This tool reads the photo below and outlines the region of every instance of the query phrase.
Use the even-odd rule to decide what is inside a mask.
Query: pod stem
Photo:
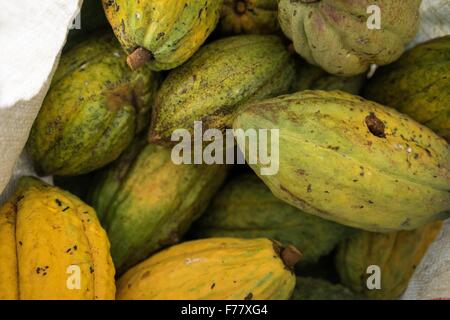
[[[302,256],[302,254],[298,249],[291,245],[288,245],[286,248],[282,249],[281,254],[281,258],[284,263],[287,267],[291,269],[301,260]]]
[[[140,47],[139,47],[131,53],[127,58],[127,62],[129,66],[132,70],[136,70],[138,69],[146,63],[154,58],[152,53],[148,50],[144,48]]]

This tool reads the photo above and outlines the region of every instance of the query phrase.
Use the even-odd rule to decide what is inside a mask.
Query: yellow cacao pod
[[[109,242],[97,219],[95,211],[80,200],[69,193],[48,185],[36,179],[27,177],[21,179],[17,191],[0,209],[0,299],[44,300],[51,299],[71,299],[80,300],[115,299],[114,267],[109,252]]]
[[[157,71],[172,69],[182,64],[192,56],[215,28],[220,16],[220,11],[223,1],[217,0],[194,1],[190,0],[157,0],[147,1],[125,0],[102,0],[105,13],[117,37],[125,50],[129,54],[128,63],[132,69],[138,68],[146,61],[152,69]]]
[[[430,244],[431,244],[442,228],[442,221],[437,221],[412,231],[403,231],[388,233],[379,233],[363,232],[345,241],[340,246],[336,258],[336,265],[342,282],[346,286],[355,291],[374,299],[393,299],[397,298],[404,292],[413,273],[420,262]],[[367,272],[369,266],[374,266],[379,267],[380,287],[375,289],[368,289],[368,277],[373,275]]]
[[[262,129],[279,129],[279,171],[272,175],[261,175],[261,163],[249,164],[277,197],[309,213],[343,224],[371,231],[390,231],[415,229],[431,221],[446,216],[450,211],[450,150],[446,141],[424,126],[392,109],[340,91],[303,91],[298,93],[249,104],[235,118],[233,129],[253,130],[259,135]],[[240,142],[247,159],[249,158],[249,144],[244,145]]]
[[[282,248],[277,244],[270,240],[263,238],[248,240],[233,238],[212,238],[182,243],[169,248],[153,256],[131,269],[118,280],[118,287],[117,298],[127,300],[156,300],[160,299],[213,300],[219,299],[234,300],[252,299],[259,300],[276,300],[289,299],[294,289],[295,283],[295,276],[291,270],[298,258],[299,252],[293,247]]]

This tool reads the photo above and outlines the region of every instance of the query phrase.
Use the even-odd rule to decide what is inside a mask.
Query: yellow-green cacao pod
[[[280,28],[277,17],[278,5],[276,0],[225,0],[222,9],[221,17],[218,28],[220,33],[224,35],[249,34],[273,34],[278,32]]]
[[[193,133],[194,121],[202,121],[203,129],[222,129],[231,126],[232,120],[236,112],[241,105],[248,102],[279,95],[288,92],[295,75],[295,63],[282,40],[276,36],[250,35],[242,35],[218,40],[202,48],[184,65],[170,72],[158,92],[155,107],[152,112],[152,123],[150,133],[150,141],[159,143],[170,142],[172,133],[177,129],[185,129]]]
[[[351,290],[340,284],[334,284],[322,279],[317,278],[305,277],[297,277],[296,282],[296,286],[292,296],[290,300],[360,300],[363,298],[358,295],[352,292]]]
[[[401,112],[407,114],[417,121],[431,128],[438,134],[450,141],[450,35],[421,44],[404,54],[396,63],[379,69],[365,87],[364,95],[370,99],[396,108]]]
[[[279,0],[279,21],[282,29],[286,36],[293,41],[295,50],[310,63],[321,67],[329,73],[348,76],[360,74],[366,71],[371,64],[386,65],[398,59],[403,52],[405,46],[415,35],[419,21],[419,9],[421,0],[380,0],[375,2],[370,0],[355,1],[341,0]]]
[[[128,63],[132,69],[137,69],[147,62],[154,71],[172,69],[186,62],[198,49],[215,28],[218,22],[223,1],[217,0],[194,1],[190,0],[157,0],[147,1],[125,0],[101,0],[107,17],[117,37],[128,55]]]
[[[319,67],[314,66],[302,61],[299,63],[297,76],[293,86],[293,92],[308,90],[324,90],[326,91],[339,90],[350,93],[355,95],[359,94],[366,78],[365,75],[360,75],[349,77],[336,76],[328,73]]]
[[[336,264],[342,283],[354,291],[373,299],[397,299],[406,289],[409,281],[416,268],[420,262],[430,244],[432,243],[442,228],[442,221],[436,221],[413,231],[402,231],[387,233],[379,233],[363,232],[345,241],[339,247],[336,259]],[[371,281],[368,278],[376,275],[368,272],[368,266],[375,266],[379,267],[380,286],[380,289],[368,289],[367,283]]]
[[[450,212],[450,151],[447,142],[425,127],[395,110],[340,91],[303,91],[298,93],[258,102],[247,105],[236,118],[233,125],[234,129],[254,129],[258,133],[263,129],[279,129],[279,171],[272,175],[261,175],[261,163],[249,164],[276,196],[306,212],[340,223],[369,231],[412,230],[430,221],[446,215]],[[240,146],[248,159],[248,144]]]
[[[292,271],[292,267],[298,259],[299,252],[293,247],[283,248],[269,239],[211,238],[186,242],[171,247],[154,255],[145,261],[126,272],[119,280],[117,286],[117,299],[122,300],[250,300],[288,300],[292,294],[295,284],[295,276]]]
[[[198,238],[208,237],[269,238],[280,242],[285,245],[293,245],[302,252],[301,264],[315,263],[322,256],[327,255],[344,238],[352,234],[354,230],[350,228],[305,213],[273,196],[271,192],[255,174],[246,174],[235,177],[227,183],[211,202],[206,212],[195,225],[193,233]]]
[[[113,35],[108,35],[90,38],[63,55],[47,95],[31,131],[28,143],[28,150],[36,165],[38,172],[45,175],[80,175],[102,167],[116,159],[129,144],[137,133],[146,127],[149,121],[149,114],[157,84],[156,75],[147,67],[133,73],[126,64],[123,52]]]
[[[224,181],[227,171],[226,166],[216,165],[175,165],[171,158],[171,149],[154,145],[146,145],[141,141],[137,141],[114,163],[101,174],[91,196],[92,205],[96,208],[102,223],[108,234],[111,244],[111,253],[119,274],[129,267],[146,258],[155,251],[165,246],[178,242],[194,220],[199,217],[208,204],[210,199]]]

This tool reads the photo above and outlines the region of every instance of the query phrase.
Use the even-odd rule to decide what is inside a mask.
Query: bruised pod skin
[[[224,35],[247,34],[274,34],[278,32],[280,28],[278,22],[277,16],[278,6],[278,0],[225,0],[222,9],[221,17],[218,28],[220,33]]]
[[[267,239],[210,238],[182,243],[158,253],[125,273],[118,281],[118,288],[117,299],[122,300],[238,300],[286,300],[290,298],[295,285],[295,276],[292,271],[293,266],[299,258],[300,253],[293,247],[282,248],[276,243]]]
[[[431,128],[438,134],[450,141],[450,34],[419,45],[406,53],[394,64],[378,69],[374,77],[368,82],[363,94],[370,99],[396,108],[401,112],[407,114],[417,121]]]
[[[227,171],[226,166],[220,165],[175,165],[171,158],[171,149],[154,145],[144,145],[146,141],[137,141],[114,163],[101,174],[91,196],[93,206],[97,211],[111,241],[111,253],[119,274],[147,257],[152,253],[161,248],[178,242],[190,226],[192,222],[200,216],[208,204],[210,199],[224,181]]]
[[[336,265],[342,282],[352,290],[374,299],[396,299],[405,291],[412,275],[430,245],[439,233],[442,227],[442,221],[436,221],[413,231],[402,231],[390,233],[379,233],[363,232],[347,240],[340,245],[336,258]],[[367,281],[371,274],[367,272],[367,268],[374,265],[380,267],[381,288],[377,290],[371,290],[367,288]]]
[[[132,73],[126,65],[124,54],[113,35],[108,34],[85,41],[62,56],[60,64],[53,79],[51,86],[31,131],[28,143],[28,149],[39,173],[43,175],[57,175],[68,176],[84,174],[95,170],[115,160],[130,143],[136,133],[148,125],[150,110],[157,84],[156,76],[148,67]]]
[[[217,0],[194,1],[190,0],[157,0],[147,1],[125,0],[102,0],[106,15],[117,37],[125,50],[129,54],[128,63],[132,69],[137,69],[147,62],[153,70],[158,71],[172,69],[184,63],[196,52],[216,26],[218,22],[223,1]]]
[[[291,244],[302,251],[301,265],[315,263],[320,257],[330,253],[341,240],[353,233],[353,229],[307,214],[292,206],[287,204],[273,196],[271,192],[255,174],[244,174],[236,177],[229,181],[222,189],[219,194],[214,197],[205,213],[195,225],[192,232],[197,238],[211,237],[268,238],[278,241],[285,245]]]
[[[30,177],[20,179],[17,191],[0,209],[0,300],[51,300],[55,299],[70,300],[84,300],[115,299],[114,267],[109,252],[109,244],[106,234],[98,221],[94,210],[69,193]],[[79,287],[70,287],[77,284],[76,276],[80,278]]]
[[[295,63],[282,40],[278,36],[244,35],[218,40],[204,47],[198,52],[187,63],[170,73],[163,83],[158,93],[155,107],[152,112],[152,123],[150,133],[150,141],[160,144],[171,142],[172,133],[177,129],[186,129],[192,134],[195,121],[202,121],[204,131],[211,128],[222,130],[231,125],[234,115],[240,106],[248,102],[279,95],[288,92],[295,77]]]
[[[321,67],[331,74],[350,76],[360,74],[366,71],[371,64],[386,65],[398,59],[403,52],[405,46],[415,35],[419,21],[419,9],[421,0],[382,0],[378,1],[364,0],[349,1],[345,0],[279,0],[279,21],[282,29],[286,36],[293,41],[295,50],[310,63]],[[380,24],[372,27],[372,19]]]
[[[450,212],[450,155],[448,143],[428,129],[394,110],[340,91],[305,91],[251,104],[238,115],[233,125],[234,129],[279,129],[279,170],[275,175],[259,176],[277,197],[309,213],[343,224],[371,231],[411,230]],[[260,173],[259,164],[251,164],[254,171]],[[247,156],[249,146],[240,146]]]
[[[365,75],[360,75],[349,77],[345,77],[333,75],[326,72],[320,68],[309,64],[304,61],[300,61],[298,65],[298,70],[296,79],[293,85],[293,92],[308,90],[326,90],[324,91],[340,90],[351,94],[358,95],[362,88],[366,79]]]

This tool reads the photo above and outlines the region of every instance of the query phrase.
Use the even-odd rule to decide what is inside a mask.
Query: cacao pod
[[[77,175],[87,173],[104,166],[117,158],[132,140],[136,132],[141,131],[148,124],[150,108],[157,83],[155,74],[148,68],[143,68],[137,72],[132,72],[126,65],[123,53],[113,35],[108,34],[101,37],[95,37],[85,41],[62,56],[60,64],[52,81],[51,86],[31,131],[28,143],[28,150],[36,165],[37,172],[44,175]]]
[[[247,102],[274,96],[288,92],[295,75],[295,63],[281,39],[276,36],[248,35],[242,35],[219,40],[207,45],[201,49],[186,64],[170,72],[158,92],[156,102],[152,112],[152,123],[150,133],[150,141],[158,143],[170,142],[173,131],[182,128],[193,132],[194,121],[202,121],[203,129],[223,129],[231,125],[235,113],[239,106]]]
[[[442,227],[442,221],[436,221],[413,231],[402,231],[387,233],[379,233],[363,232],[345,241],[339,247],[336,259],[336,265],[342,282],[351,289],[373,299],[397,299],[406,289],[409,281],[415,269],[420,262],[427,249],[439,233]],[[367,284],[368,278],[373,274],[367,273],[368,267],[373,265],[378,266],[381,280],[380,288],[369,290]]]
[[[343,77],[330,74],[318,67],[309,64],[303,61],[302,60],[299,64],[297,76],[293,86],[293,90],[294,92],[306,90],[324,90],[326,91],[339,90],[353,94],[358,95],[365,81],[365,75],[361,75],[350,77]]]
[[[368,83],[363,94],[370,99],[396,108],[401,112],[405,113],[417,121],[431,128],[438,134],[450,141],[450,35],[426,42],[405,53],[396,63],[379,69]]]
[[[194,1],[188,0],[158,0],[146,1],[124,0],[101,0],[107,17],[117,37],[125,51],[129,54],[128,63],[132,69],[137,69],[147,62],[153,70],[158,71],[172,69],[184,63],[196,52],[216,26],[218,22],[223,1],[219,0]]]
[[[109,252],[109,244],[106,234],[98,221],[94,210],[69,193],[46,184],[34,178],[27,177],[20,179],[17,191],[0,209],[0,300],[34,300],[71,299],[80,300],[115,299],[114,267]],[[80,276],[80,288],[75,290],[69,286],[70,272]]]
[[[193,233],[197,238],[208,237],[269,238],[287,245],[292,244],[302,252],[301,264],[315,263],[322,256],[327,254],[345,237],[352,234],[354,230],[350,228],[304,213],[298,209],[274,197],[270,191],[256,175],[252,174],[236,176],[226,184],[219,193],[211,202],[206,212],[196,224]]]
[[[138,140],[114,163],[100,174],[91,196],[91,203],[97,211],[110,239],[112,256],[119,274],[129,267],[146,258],[153,252],[165,246],[178,242],[194,220],[203,212],[211,198],[225,179],[227,171],[226,166],[220,165],[177,165],[172,162],[170,148],[153,145],[142,145],[146,142]]]
[[[297,277],[296,282],[296,286],[293,294],[291,300],[361,300],[362,298],[344,286],[340,284],[333,284],[325,280],[316,278],[304,277]]]
[[[411,230],[450,213],[450,151],[447,142],[422,125],[392,109],[340,91],[304,91],[297,93],[250,104],[239,113],[234,122],[233,129],[255,129],[258,136],[261,129],[279,129],[278,154],[279,171],[272,175],[260,175],[261,163],[249,164],[277,197],[307,212],[336,222],[370,231],[392,231],[404,229]],[[248,160],[249,145],[238,141],[241,149]]]
[[[285,300],[290,298],[295,285],[295,276],[291,270],[292,266],[298,258],[299,253],[294,247],[281,248],[274,242],[267,239],[210,238],[201,240],[191,241],[176,245],[154,255],[145,261],[126,272],[119,280],[117,286],[117,300],[163,300],[168,299],[177,300],[181,299],[186,300]]]
[[[222,9],[221,17],[218,28],[220,33],[224,35],[249,34],[273,34],[278,32],[280,27],[279,26],[277,16],[278,7],[277,0],[225,0]]]
[[[380,0],[374,5],[373,1],[367,0],[359,1],[337,0],[301,0],[297,1],[285,0],[279,0],[279,21],[282,29],[286,36],[293,41],[296,51],[311,64],[320,66],[329,73],[349,76],[364,73],[371,64],[386,65],[398,59],[403,52],[405,46],[414,36],[418,28],[420,0]],[[367,13],[369,9],[373,13]]]

